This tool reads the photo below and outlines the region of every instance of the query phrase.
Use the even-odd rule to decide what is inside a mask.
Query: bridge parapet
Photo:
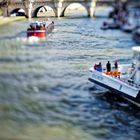
[[[35,16],[37,12],[38,9],[42,7],[47,5],[48,6],[52,8],[54,12],[57,17],[64,16],[64,13],[66,9],[70,4],[74,3],[78,3],[84,6],[87,11],[88,15],[92,17],[96,8],[95,7],[99,5],[114,5],[112,4],[116,1],[114,0],[26,0],[28,1],[20,0],[12,0],[12,4],[7,7],[2,7],[3,11],[6,11],[7,15],[6,14],[4,15],[8,16],[8,12],[12,11],[15,8],[21,8],[25,10],[25,14],[29,17]],[[127,0],[128,2],[133,3],[140,3],[140,0]]]

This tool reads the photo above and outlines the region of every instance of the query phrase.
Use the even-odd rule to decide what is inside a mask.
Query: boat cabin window
[[[133,59],[140,61],[140,52],[138,52],[134,51],[133,55]]]

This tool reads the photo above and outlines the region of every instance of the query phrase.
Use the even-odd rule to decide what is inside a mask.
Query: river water
[[[25,32],[29,23],[28,20],[12,23],[6,26],[0,27],[0,108],[0,139],[3,140],[75,140],[79,139],[84,140],[138,140],[140,137],[140,117],[139,110],[128,103],[112,94],[103,92],[103,89],[98,86],[93,86],[88,80],[88,69],[95,63],[102,62],[104,65],[109,59],[112,63],[117,59],[121,63],[131,62],[131,58],[132,54],[131,47],[135,45],[131,38],[131,34],[127,34],[113,30],[103,31],[99,29],[104,19],[100,18],[61,18],[59,19],[53,19],[55,23],[55,28],[52,33],[47,36],[46,40],[41,41],[33,40],[27,40]]]

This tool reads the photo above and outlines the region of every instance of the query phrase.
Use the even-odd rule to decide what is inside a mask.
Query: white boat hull
[[[139,105],[140,107],[140,89],[137,87],[136,87],[130,83],[127,83],[123,81],[118,78],[113,77],[105,74],[101,72],[95,71],[97,70],[90,69],[90,75],[89,79],[90,81],[99,85],[105,88],[115,92],[119,94],[120,96],[124,97],[133,103],[135,102],[137,106]]]

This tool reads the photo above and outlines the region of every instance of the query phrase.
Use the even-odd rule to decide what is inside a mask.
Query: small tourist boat
[[[107,21],[103,22],[103,24],[101,28],[102,30],[113,29],[119,29],[120,27],[119,23],[113,21],[109,22],[111,21],[105,22]]]
[[[121,30],[128,33],[131,33],[135,27],[134,25],[127,23],[129,24],[125,24],[121,26]]]
[[[45,38],[47,34],[48,33],[49,33],[53,30],[54,26],[54,22],[49,20],[45,21],[37,21],[31,22],[28,29],[27,30],[27,37],[32,37]]]
[[[132,37],[134,41],[138,44],[140,44],[140,27],[139,26],[135,28],[132,33]]]
[[[105,68],[101,71],[95,70],[94,67],[90,68],[90,72],[89,81],[91,81],[91,82],[99,85],[104,88],[114,92],[123,97],[132,103],[140,107],[140,47],[134,47],[132,48],[133,52],[133,63],[131,64],[118,65],[118,69],[113,70],[113,69],[109,72],[106,71],[106,68]]]
[[[125,32],[130,33],[136,28],[136,23],[134,18],[130,16],[131,17],[127,16],[129,17],[126,17],[125,22],[123,22],[123,23],[120,28],[121,28],[121,30]]]

